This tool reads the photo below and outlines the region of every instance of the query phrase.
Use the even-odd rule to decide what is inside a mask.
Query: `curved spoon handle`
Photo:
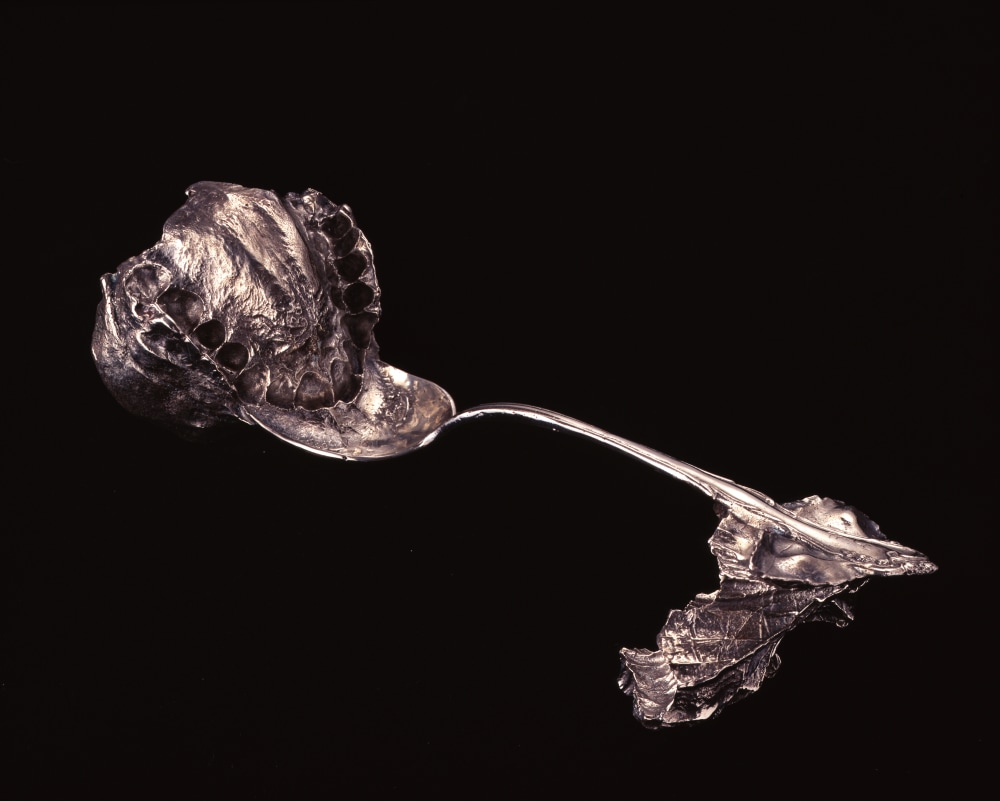
[[[763,517],[787,532],[792,539],[802,540],[830,553],[837,558],[858,562],[871,572],[892,575],[933,572],[936,568],[922,553],[893,541],[859,536],[804,519],[757,490],[740,485],[727,478],[714,474],[658,451],[557,412],[526,404],[496,403],[473,407],[454,416],[423,440],[421,446],[431,443],[440,432],[457,423],[497,415],[519,417],[592,439],[604,445],[616,449],[698,489],[711,498],[735,511]]]

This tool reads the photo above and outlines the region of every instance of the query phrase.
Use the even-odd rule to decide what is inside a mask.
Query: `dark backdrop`
[[[0,712],[4,797],[313,798],[358,791],[471,795],[541,787],[571,798],[584,792],[730,795],[751,786],[779,797],[917,788],[945,780],[959,794],[983,774],[994,709],[990,660],[994,536],[996,180],[995,38],[981,13],[743,11],[674,15],[625,7],[539,16],[536,8],[497,4],[456,12],[347,5],[312,7],[5,8],[3,167],[7,323],[8,521],[0,537]],[[849,501],[941,566],[933,577],[874,579],[858,597],[852,626],[809,626],[788,636],[781,671],[756,695],[712,721],[657,733],[640,728],[615,683],[621,646],[651,646],[669,610],[718,585],[706,541],[716,521],[707,498],[609,450],[517,421],[474,423],[401,460],[361,465],[322,460],[248,427],[221,441],[192,444],[126,414],[103,387],[88,352],[101,275],[152,244],[190,183],[222,180],[287,192],[313,187],[351,206],[373,246],[384,300],[377,336],[384,360],[444,385],[460,406],[511,400],[554,408],[789,501],[815,492]]]

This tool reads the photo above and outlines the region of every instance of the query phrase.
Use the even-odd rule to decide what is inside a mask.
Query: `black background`
[[[995,705],[991,661],[995,523],[996,86],[994,34],[979,11],[851,13],[780,8],[683,14],[613,6],[557,13],[499,3],[461,11],[343,6],[4,8],[2,165],[7,319],[8,518],[0,539],[0,796],[313,798],[345,793],[479,795],[543,788],[572,798],[584,792],[729,795],[751,787],[781,797],[915,789],[944,780],[958,794],[983,776]],[[716,520],[707,498],[609,450],[517,421],[485,421],[452,431],[424,451],[379,464],[346,464],[306,454],[248,427],[221,441],[192,444],[126,414],[103,388],[88,352],[101,275],[154,243],[189,184],[223,180],[285,192],[312,187],[352,207],[374,250],[384,300],[377,336],[384,360],[447,387],[459,407],[508,400],[554,408],[789,501],[819,492],[865,510],[889,536],[927,553],[941,568],[933,577],[874,579],[856,598],[857,620],[844,630],[816,624],[787,637],[781,672],[758,693],[711,722],[653,733],[638,726],[615,683],[621,646],[651,646],[669,610],[718,585],[706,541]]]

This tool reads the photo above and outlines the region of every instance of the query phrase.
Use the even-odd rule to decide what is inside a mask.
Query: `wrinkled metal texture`
[[[401,443],[419,441],[455,413],[451,398],[439,387],[381,362],[373,331],[380,314],[380,296],[370,246],[347,205],[336,205],[314,189],[279,197],[270,191],[225,183],[201,182],[188,189],[188,201],[165,222],[162,240],[102,278],[103,293],[92,342],[94,359],[104,382],[125,409],[191,434],[233,421],[256,424],[307,450],[348,459],[375,459],[398,454]]]
[[[95,362],[106,385],[125,408],[189,434],[236,421],[261,426],[294,445],[322,455],[351,460],[387,459],[426,445],[449,426],[493,415],[513,416],[581,435],[624,453],[700,490],[714,500],[722,518],[709,543],[720,569],[720,588],[670,613],[654,650],[623,648],[620,686],[632,699],[635,718],[652,729],[707,719],[757,690],[779,665],[777,649],[785,633],[807,621],[828,621],[844,626],[852,617],[845,600],[872,576],[921,575],[937,569],[922,553],[885,537],[874,522],[847,504],[815,496],[781,506],[758,491],[559,413],[523,404],[485,404],[457,414],[449,394],[439,386],[381,362],[373,331],[382,310],[370,245],[346,205],[336,205],[314,190],[284,195],[227,183],[201,182],[188,189],[188,201],[166,221],[161,241],[105,276],[92,345]]]
[[[781,664],[776,651],[785,634],[805,622],[822,621],[844,626],[853,618],[845,597],[861,588],[875,572],[853,555],[825,550],[736,505],[726,510],[708,543],[720,566],[720,588],[711,594],[700,594],[682,610],[673,610],[657,638],[657,650],[623,648],[620,687],[632,697],[634,717],[650,728],[689,723],[714,717],[730,705],[752,694]],[[806,520],[843,531],[845,535],[880,541],[894,547],[871,519],[852,507],[830,498],[811,497],[781,506]],[[911,573],[931,573],[936,567],[927,559],[912,561]]]

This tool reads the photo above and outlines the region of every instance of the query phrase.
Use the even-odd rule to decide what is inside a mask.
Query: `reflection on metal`
[[[270,191],[204,181],[189,188],[187,203],[167,220],[160,242],[102,278],[104,293],[93,338],[93,352],[104,382],[122,405],[133,412],[190,433],[236,420],[259,425],[285,440],[316,453],[348,459],[379,459],[413,446],[455,413],[451,397],[440,387],[382,363],[372,331],[380,315],[380,295],[369,244],[347,206],[334,204],[314,189],[280,198]]]
[[[858,589],[872,575],[931,574],[936,568],[923,554],[885,538],[874,523],[849,505],[816,496],[782,506],[755,490],[556,412],[519,404],[489,404],[458,413],[444,388],[380,361],[373,331],[382,310],[370,246],[348,206],[335,204],[314,190],[284,195],[227,183],[201,182],[188,189],[188,201],[166,221],[161,241],[105,276],[91,349],[99,372],[115,398],[130,411],[190,434],[233,421],[259,425],[289,443],[321,455],[348,460],[377,460],[404,454],[433,442],[440,432],[459,423],[494,415],[519,417],[583,436],[619,450],[701,490],[718,503],[724,514],[709,544],[720,565],[721,587],[672,613],[659,636],[657,651],[623,648],[622,689],[632,697],[636,717],[648,726],[666,726],[708,718],[757,689],[778,668],[776,649],[783,635],[799,623],[825,619],[844,625],[850,618],[843,596]]]
[[[780,665],[776,650],[786,632],[803,622],[828,621],[843,627],[853,618],[844,597],[858,590],[872,574],[896,574],[884,562],[899,559],[902,573],[932,573],[936,567],[920,554],[885,539],[875,523],[855,509],[832,499],[813,496],[782,506],[798,518],[843,531],[845,547],[829,549],[743,507],[731,506],[724,514],[709,543],[720,567],[721,587],[711,594],[700,594],[682,610],[672,611],[657,640],[657,651],[624,648],[620,685],[632,698],[635,717],[652,728],[711,718],[729,705],[753,693]],[[885,558],[867,556],[879,546],[884,550]],[[864,548],[851,549],[849,542],[866,543]]]

